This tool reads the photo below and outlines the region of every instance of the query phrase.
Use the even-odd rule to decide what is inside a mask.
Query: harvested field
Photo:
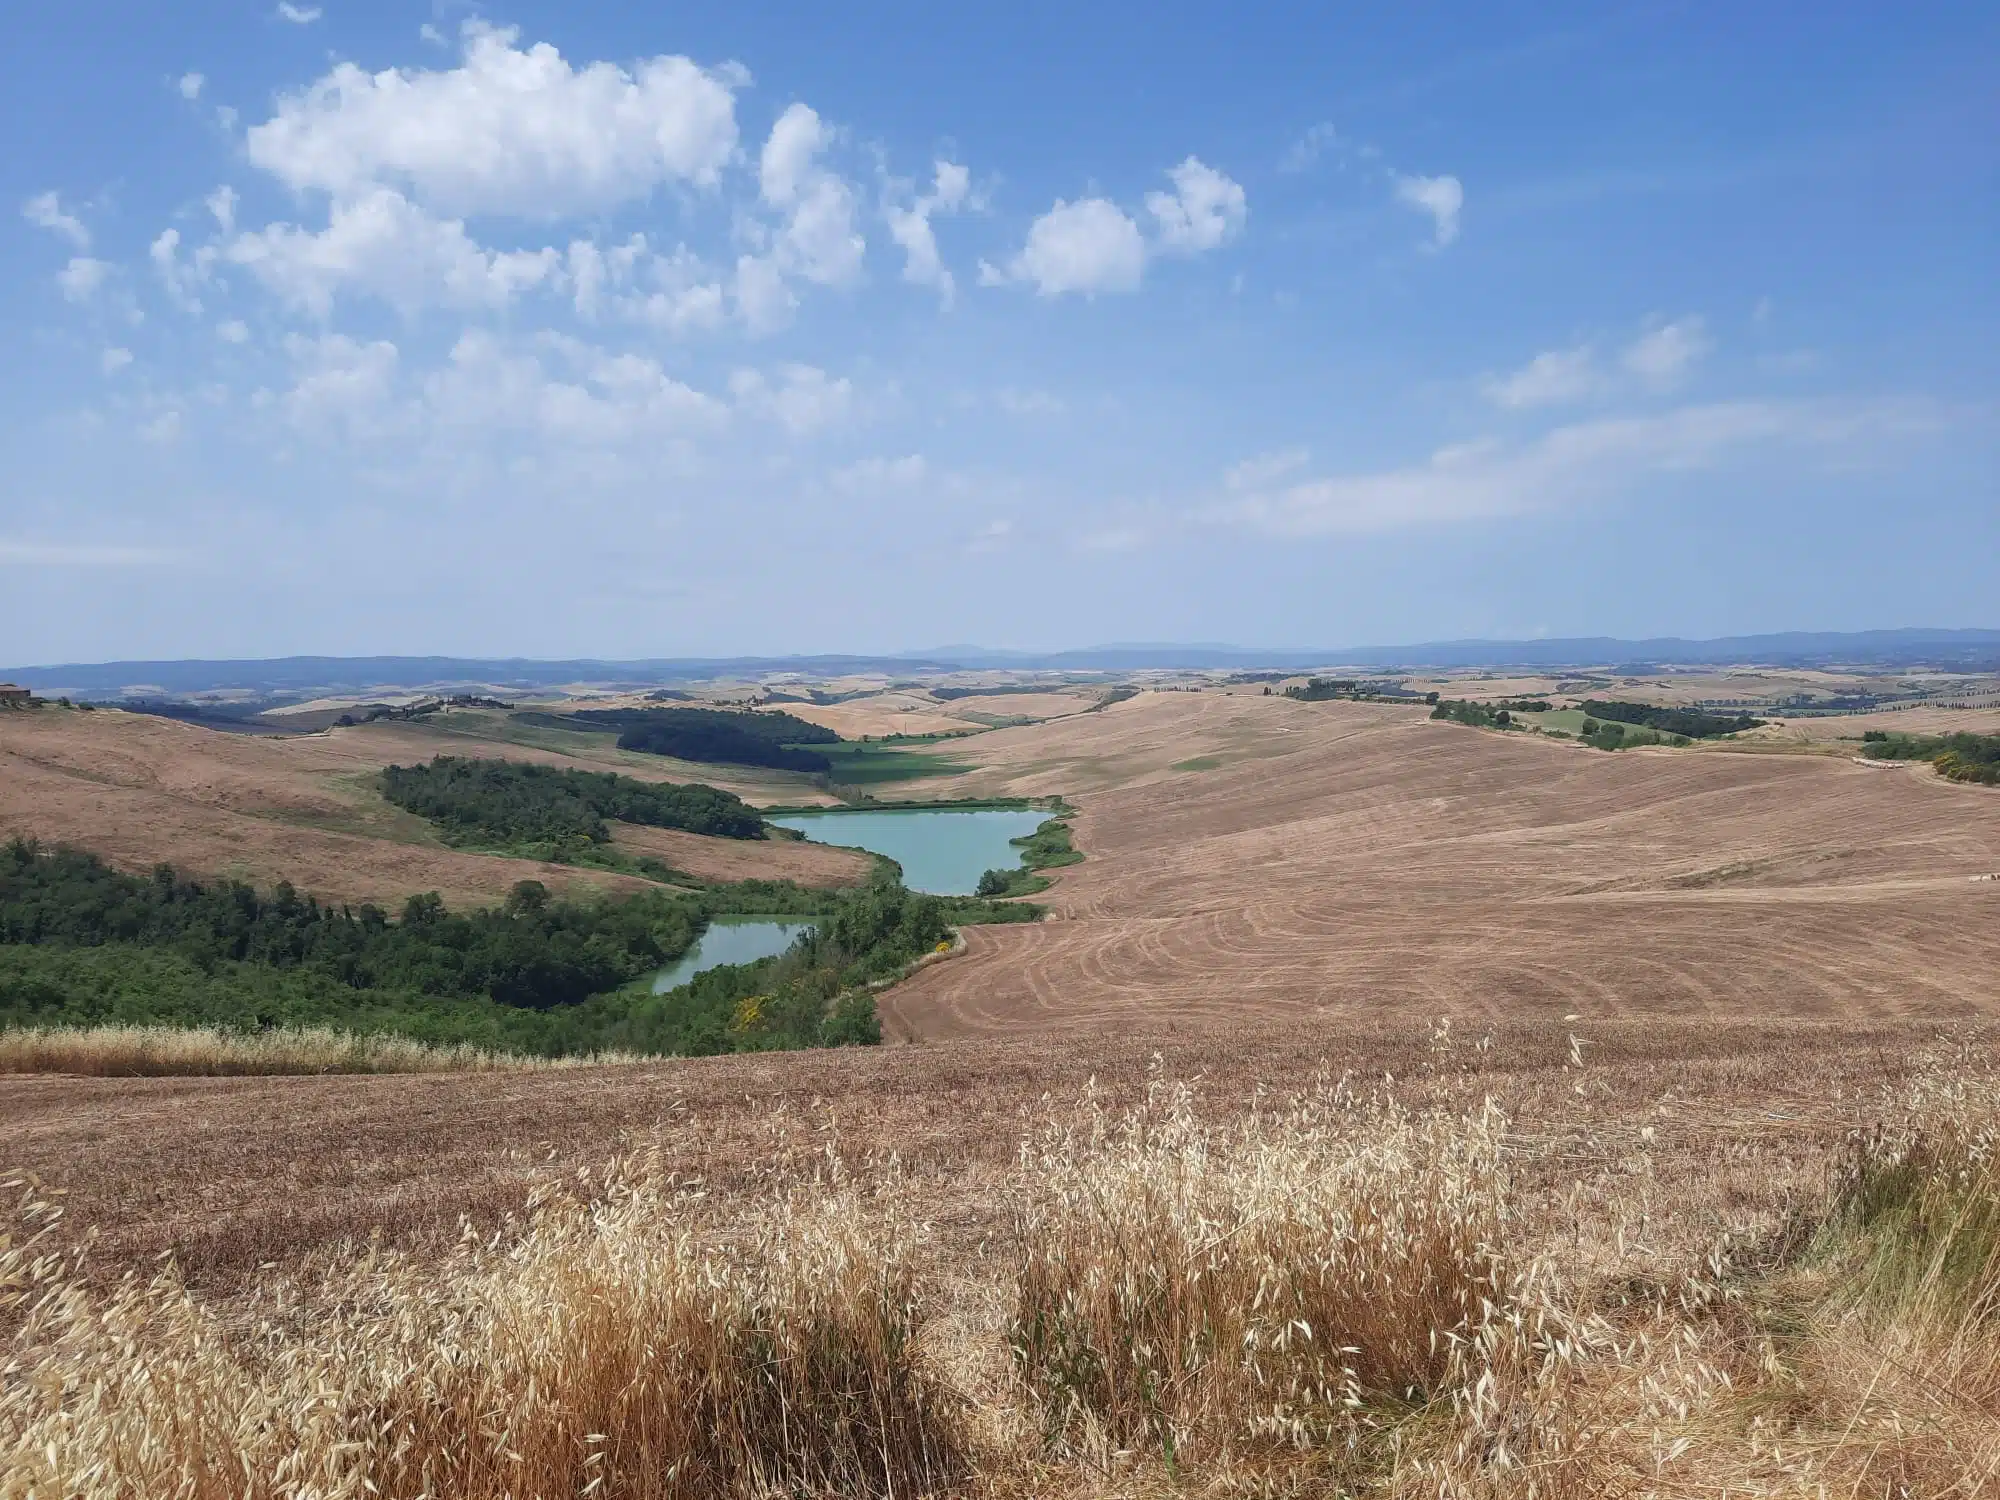
[[[615,846],[637,856],[649,855],[705,881],[724,882],[750,879],[791,880],[803,885],[825,887],[860,883],[867,879],[874,864],[862,853],[810,842],[781,839],[735,840],[706,837],[684,831],[619,823],[613,825]]]
[[[2000,885],[1972,879],[2000,869],[2000,798],[1987,789],[1881,772],[1842,758],[1636,751],[1602,755],[1573,744],[1431,722],[1420,708],[1162,692],[1047,727],[997,731],[975,742],[981,770],[924,785],[925,795],[1070,793],[1079,803],[1075,837],[1088,856],[1041,898],[1056,919],[1034,926],[970,929],[964,958],[928,969],[882,999],[885,1029],[902,1038],[1190,1027],[1254,1016],[1359,1017],[1379,1014],[1872,1017],[1984,1015],[2000,1011]],[[1213,758],[1218,768],[1176,773],[1175,764]]]
[[[570,736],[598,754],[579,756],[416,724],[385,722],[293,738],[228,734],[152,716],[103,711],[90,714],[46,711],[0,716],[0,838],[20,834],[83,845],[123,868],[141,870],[163,861],[192,873],[240,878],[264,885],[288,878],[301,890],[330,900],[398,903],[414,891],[436,890],[455,906],[495,899],[524,877],[539,878],[556,890],[640,888],[644,883],[617,874],[461,852],[442,846],[427,823],[387,804],[366,782],[383,765],[424,762],[435,755],[487,756],[621,773],[653,781],[697,780],[768,800],[825,801],[799,778],[739,776],[657,758],[603,750],[593,737]],[[771,841],[726,850],[683,847],[667,862],[698,874],[703,866],[776,879],[809,869],[819,881],[843,880],[841,861]],[[730,843],[681,834],[701,845]]]
[[[0,1121],[12,1170],[32,1170],[66,1191],[73,1229],[99,1235],[106,1264],[128,1264],[171,1248],[195,1282],[228,1291],[269,1261],[291,1262],[380,1227],[388,1244],[433,1249],[455,1238],[461,1215],[489,1228],[520,1206],[530,1186],[657,1138],[668,1166],[729,1196],[775,1171],[811,1171],[830,1143],[855,1171],[894,1152],[918,1210],[935,1217],[949,1244],[972,1245],[1000,1227],[994,1188],[1047,1099],[1073,1100],[1093,1078],[1111,1103],[1138,1099],[1155,1064],[1171,1077],[1197,1080],[1218,1117],[1240,1112],[1256,1091],[1304,1088],[1318,1069],[1397,1079],[1410,1102],[1462,1103],[1490,1092],[1508,1108],[1550,1181],[1630,1152],[1644,1126],[1659,1139],[1663,1182],[1695,1172],[1748,1184],[1808,1148],[1829,1148],[1876,1104],[1878,1088],[1902,1080],[1936,1026],[1654,1022],[1458,1024],[1441,1046],[1432,1020],[1339,1018],[1234,1025],[1201,1035],[1100,1036],[1086,1050],[1036,1039],[713,1058],[494,1074],[252,1078],[0,1076]],[[1576,1035],[1585,1067],[1569,1067]]]

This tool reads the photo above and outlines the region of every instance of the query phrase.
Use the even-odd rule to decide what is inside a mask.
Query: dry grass
[[[487,1072],[585,1066],[635,1060],[617,1056],[550,1060],[462,1045],[435,1046],[396,1035],[362,1035],[325,1028],[282,1028],[248,1033],[221,1029],[138,1026],[0,1029],[0,1073],[50,1073],[108,1077]]]
[[[769,1202],[747,1237],[719,1238],[695,1228],[701,1195],[643,1166],[615,1171],[595,1202],[547,1201],[514,1244],[466,1242],[439,1267],[364,1256],[342,1267],[301,1304],[267,1305],[232,1327],[191,1300],[170,1271],[95,1294],[32,1237],[0,1252],[0,1285],[23,1314],[0,1407],[0,1495],[243,1497],[441,1496],[461,1500],[523,1496],[710,1497],[788,1493],[889,1495],[933,1492],[960,1469],[955,1401],[913,1358],[921,1318],[903,1246],[841,1189]]]
[[[1485,1068],[1494,1051],[1438,1030],[1393,1090],[1309,1079],[1292,1095],[1223,1102],[1152,1069],[1136,1093],[1092,1087],[1075,1108],[1046,1100],[1023,1117],[1021,1148],[954,1176],[852,1149],[828,1115],[746,1121],[749,1164],[736,1182],[680,1175],[669,1143],[596,1177],[545,1178],[531,1216],[434,1254],[335,1248],[217,1298],[183,1286],[174,1272],[106,1281],[47,1234],[11,1247],[0,1272],[18,1327],[0,1395],[0,1495],[217,1495],[1289,1494],[1419,1497],[1972,1496],[2000,1493],[2000,1173],[1993,1164],[2000,1109],[1991,1042],[1920,1059],[1913,1081],[1826,1110],[1802,1136],[1798,1100],[1748,1096],[1677,1115],[1620,1088],[1584,1039],[1533,1071],[1569,1101],[1540,1103]],[[690,1123],[704,1140],[740,1128],[720,1116]],[[1820,1064],[1792,1045],[1774,1076]],[[1841,1116],[1889,1122],[1857,1133],[1833,1127]],[[1806,1079],[1833,1106],[1837,1073]],[[31,1220],[48,1196],[17,1183]]]

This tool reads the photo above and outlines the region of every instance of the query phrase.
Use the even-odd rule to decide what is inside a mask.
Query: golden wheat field
[[[275,1077],[252,1055],[207,1076],[142,1076],[145,1036],[73,1054],[75,1073],[0,1075],[0,1137],[12,1219],[0,1252],[0,1496],[868,1496],[1921,1497],[2000,1495],[2000,1051],[1994,1016],[2000,871],[2000,794],[1814,755],[1594,751],[1429,722],[1419,709],[1165,692],[951,746],[981,768],[923,791],[1066,793],[1085,862],[1055,872],[1047,923],[990,930],[880,997],[896,1046],[539,1068],[277,1037],[320,1071]]]

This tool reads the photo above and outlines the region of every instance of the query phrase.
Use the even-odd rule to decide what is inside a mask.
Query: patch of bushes
[[[1084,856],[1072,846],[1070,825],[1058,818],[1043,821],[1033,833],[1010,840],[1011,845],[1023,850],[1019,866],[995,868],[982,873],[975,894],[983,898],[1004,898],[1035,894],[1050,884],[1033,872],[1079,863]]]
[[[509,844],[532,842],[603,844],[609,841],[606,819],[735,839],[759,839],[765,830],[761,816],[735,794],[701,784],[653,783],[619,775],[501,760],[439,756],[427,766],[389,766],[382,774],[383,793],[393,804],[438,823],[452,841]]]
[[[568,717],[591,723],[619,724],[618,748],[698,762],[742,765],[815,773],[830,771],[832,762],[823,753],[797,748],[801,745],[840,743],[837,733],[781,712],[743,712],[679,707],[662,709],[581,711]]]
[[[1948,779],[1977,784],[2000,785],[2000,734],[1985,735],[1957,733],[1935,736],[1914,735],[1871,730],[1862,735],[1870,757],[1882,759],[1928,760]]]
[[[1585,699],[1580,706],[1592,718],[1651,729],[1662,735],[1678,735],[1690,739],[1719,737],[1758,727],[1766,722],[1746,714],[1730,715],[1625,702]]]
[[[1509,709],[1478,701],[1440,699],[1435,705],[1430,716],[1433,720],[1445,720],[1475,727],[1515,730],[1525,727],[1515,722]]]

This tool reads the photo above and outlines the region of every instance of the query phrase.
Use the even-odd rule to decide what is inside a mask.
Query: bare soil
[[[0,838],[20,834],[83,845],[123,868],[142,870],[166,861],[187,872],[272,884],[282,878],[325,900],[398,903],[413,892],[436,890],[452,905],[495,900],[522,878],[539,878],[556,890],[639,889],[646,883],[616,874],[457,851],[442,845],[426,822],[390,806],[368,783],[385,764],[423,762],[438,754],[485,756],[618,772],[657,782],[699,780],[767,800],[821,801],[805,783],[610,751],[596,737],[572,736],[584,754],[489,739],[492,716],[465,716],[468,728],[388,721],[292,738],[229,734],[157,717],[106,710],[90,713],[47,710],[0,715]],[[709,849],[741,841],[699,839],[659,856],[689,872],[728,868],[732,877],[847,879],[843,863],[775,842]]]
[[[1978,1016],[2000,1012],[2000,884],[1973,878],[2000,870],[2000,793],[1925,776],[1890,775],[1840,757],[1591,751],[1575,744],[1430,721],[1422,708],[1162,692],[1041,728],[998,731],[972,742],[983,768],[957,780],[925,782],[926,795],[1068,793],[1079,803],[1075,840],[1090,856],[1041,897],[1054,919],[1034,926],[969,929],[965,956],[920,973],[881,999],[889,1034],[904,1038],[1202,1027],[1252,1016],[1355,1020],[1387,1014],[1866,1018]],[[1221,762],[1214,769],[1175,771],[1190,760]]]

